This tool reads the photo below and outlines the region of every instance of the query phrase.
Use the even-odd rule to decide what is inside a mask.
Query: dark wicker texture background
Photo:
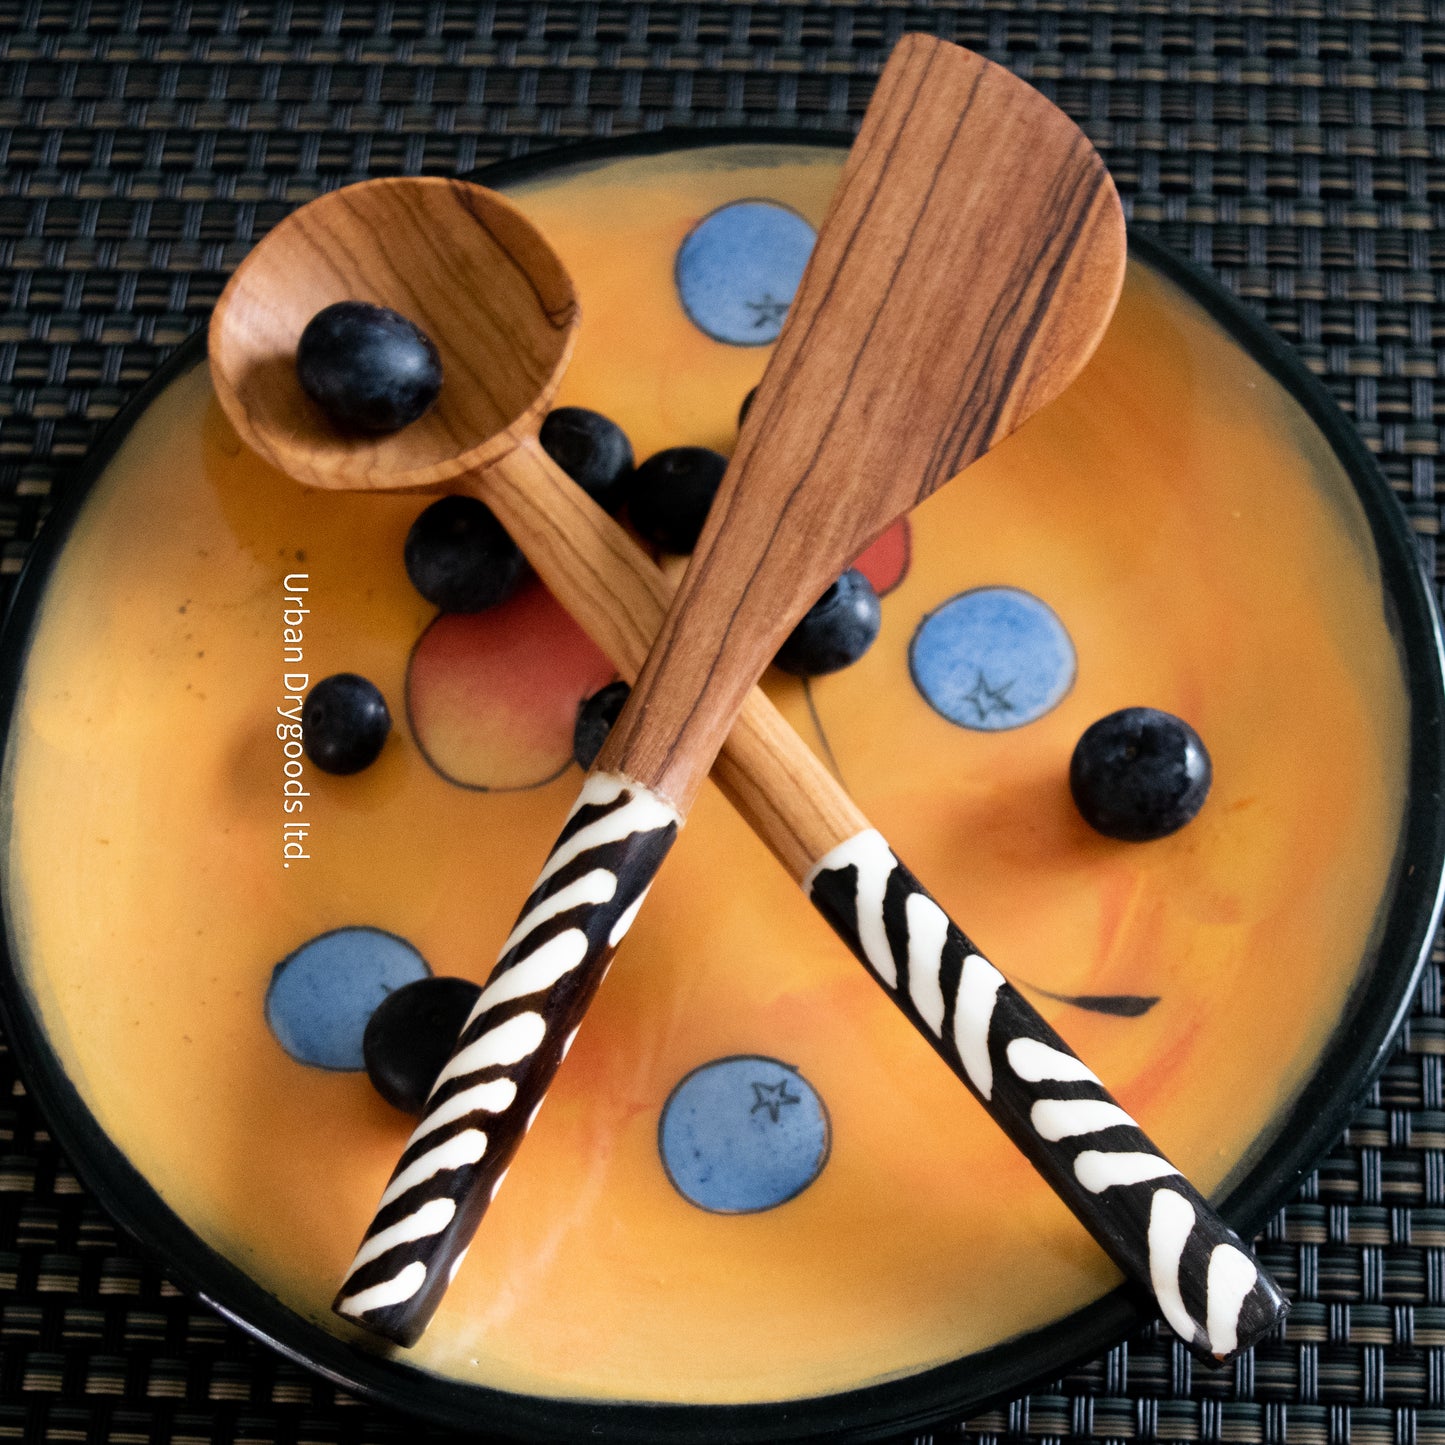
[[[1355,419],[1417,530],[1425,566],[1436,568],[1445,238],[1445,5],[1418,0],[1178,3],[1125,0],[1022,0],[1018,5],[531,3],[316,0],[0,0],[0,567],[14,574],[47,507],[108,417],[206,316],[230,270],[280,216],[321,191],[372,175],[457,172],[573,139],[687,125],[845,129],[856,125],[888,47],[905,30],[928,30],[980,50],[1038,85],[1081,122],[1110,164],[1133,220],[1211,271],[1286,337]],[[1380,1445],[1445,1443],[1445,1037],[1438,949],[1401,1046],[1344,1140],[1262,1237],[1261,1253],[1296,1301],[1287,1331],[1224,1373],[1202,1372],[1158,1329],[1015,1404],[924,1438],[1346,1442]],[[5,1054],[0,1078],[0,1439],[87,1442],[390,1442],[449,1439],[362,1404],[275,1356],[172,1287],[101,1214],[58,1151]]]

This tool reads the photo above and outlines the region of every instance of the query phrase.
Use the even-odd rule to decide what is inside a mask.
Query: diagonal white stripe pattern
[[[616,875],[609,869],[597,868],[570,883],[539,903],[522,917],[502,946],[498,957],[503,958],[540,925],[563,912],[584,905],[596,906],[610,901],[615,893],[617,882]]]
[[[955,1046],[969,1079],[986,1102],[992,1098],[993,1070],[990,1049],[990,1032],[998,994],[1006,981],[1001,973],[978,954],[970,954],[963,963],[955,1007],[954,1036]]]
[[[1173,1189],[1160,1188],[1153,1194],[1148,1227],[1148,1249],[1151,1286],[1166,1320],[1178,1335],[1187,1342],[1193,1341],[1197,1333],[1197,1326],[1184,1304],[1180,1287],[1179,1270],[1183,1253],[1197,1216],[1189,1202]]]
[[[856,834],[835,847],[813,866],[804,879],[805,892],[811,893],[813,881],[823,872],[856,868],[856,915],[857,933],[869,964],[890,989],[896,989],[898,981],[897,968],[888,940],[884,920],[884,904],[889,878],[898,862],[880,834],[873,828]]]
[[[1260,1274],[1255,1262],[1238,1249],[1222,1242],[1211,1252],[1207,1280],[1207,1308],[1206,1331],[1211,1352],[1221,1356],[1232,1353],[1238,1346],[1238,1326],[1242,1307]]]
[[[924,893],[911,893],[906,900],[905,912],[908,934],[908,993],[920,1015],[937,1036],[942,1032],[945,1008],[941,977],[943,951],[948,938],[949,920],[935,902]]]
[[[359,1318],[369,1312],[404,1302],[413,1297],[425,1282],[427,1274],[426,1266],[421,1261],[413,1261],[392,1278],[345,1297],[337,1303],[336,1308],[339,1312]]]

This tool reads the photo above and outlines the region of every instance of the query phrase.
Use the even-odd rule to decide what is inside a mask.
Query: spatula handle
[[[594,771],[588,778],[496,964],[427,1101],[426,1109],[394,1171],[333,1308],[393,1342],[409,1347],[420,1337],[441,1299],[536,1112],[623,935],[630,925],[681,824],[680,816],[666,801],[624,778]]]
[[[1152,1292],[1168,1324],[1197,1355],[1223,1362],[1251,1346],[1281,1323],[1289,1303],[1244,1244],[1017,990],[982,955],[894,855],[881,835],[870,828],[845,841],[820,860],[803,884],[810,900],[1128,1277]]]

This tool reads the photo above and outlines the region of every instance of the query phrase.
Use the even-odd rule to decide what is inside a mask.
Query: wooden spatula
[[[1032,88],[974,54],[914,35],[900,43],[884,71],[698,548],[626,709],[592,770],[384,1196],[335,1308],[400,1343],[412,1343],[425,1327],[522,1138],[601,978],[750,688],[799,617],[874,536],[1068,386],[1100,339],[1121,286],[1126,242],[1118,200],[1101,161],[1077,127]]]

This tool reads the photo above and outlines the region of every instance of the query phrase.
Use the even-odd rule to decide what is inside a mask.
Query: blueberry
[[[302,708],[303,745],[307,756],[321,770],[335,774],[353,774],[369,766],[378,756],[391,730],[391,717],[383,695],[371,681],[353,673],[339,673],[318,681],[309,691]]]
[[[437,1076],[445,1064],[481,990],[474,982],[454,977],[424,977],[394,990],[374,1009],[363,1034],[362,1049],[366,1071],[373,1086],[388,1103],[407,1113],[420,1114]]]
[[[575,759],[584,770],[591,768],[629,696],[631,689],[625,681],[618,680],[609,684],[581,702],[575,723],[573,745]]]
[[[859,660],[878,637],[881,624],[881,605],[877,594],[867,577],[855,569],[847,569],[804,616],[780,648],[774,660],[780,669],[798,676],[821,675],[837,671]]]
[[[442,370],[437,350],[429,338],[408,319],[389,309],[363,302],[349,301],[332,304],[316,314],[302,332],[297,348],[296,365],[299,383],[338,429],[369,434],[391,434],[419,418],[435,403],[442,385]]]
[[[667,553],[688,554],[694,549],[728,462],[721,454],[703,447],[684,446],[657,452],[634,471],[628,491],[628,511],[633,525],[643,538]]]
[[[404,563],[409,577],[419,593],[443,611],[463,613],[482,611],[502,601],[513,592],[528,570],[525,558],[496,517],[482,502],[467,496],[447,496],[426,507],[413,524],[404,543]]]
[[[625,499],[627,483],[634,466],[634,454],[627,436],[614,422],[598,413],[579,407],[562,407],[551,412],[542,424],[539,435],[542,446],[558,466],[605,510],[613,514],[620,509]]]
[[[1093,723],[1082,735],[1073,752],[1069,777],[1072,794],[1083,819],[1102,834],[1123,841],[1147,841],[1171,835],[1195,817],[1206,799],[1212,780],[1211,760],[1198,734],[1180,718],[1160,710],[1136,706],[1117,711]]]

